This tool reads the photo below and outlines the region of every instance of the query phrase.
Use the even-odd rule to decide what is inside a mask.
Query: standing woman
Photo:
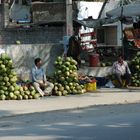
[[[77,67],[78,68],[79,68],[81,64],[81,60],[80,56],[81,52],[81,47],[80,43],[81,45],[81,40],[79,36],[78,37],[79,32],[79,28],[81,27],[76,27],[74,30],[74,34],[70,37],[68,47],[67,53],[67,57],[71,57],[75,60],[76,60],[78,64]]]

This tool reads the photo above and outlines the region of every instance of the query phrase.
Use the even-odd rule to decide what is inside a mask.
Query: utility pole
[[[122,53],[123,57],[124,56],[124,52],[123,39],[123,22],[122,24],[123,13],[124,9],[123,8],[124,4],[124,0],[122,0],[120,4],[121,10],[121,21],[120,19],[121,27],[121,39]]]
[[[72,4],[72,0],[66,0],[66,34],[67,36],[71,36],[73,33],[73,15]]]

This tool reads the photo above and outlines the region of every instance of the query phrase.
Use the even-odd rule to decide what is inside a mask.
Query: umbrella
[[[107,16],[110,17],[114,16],[115,17],[122,17],[120,16],[129,17],[136,16],[140,16],[140,4],[127,4],[129,5],[125,5],[114,9],[106,13]]]

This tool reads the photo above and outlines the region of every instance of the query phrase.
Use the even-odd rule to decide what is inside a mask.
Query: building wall
[[[59,43],[60,40],[62,40],[62,37],[65,32],[64,26],[50,27],[39,27],[31,29],[30,28],[24,29],[20,28],[20,29],[15,27],[8,29],[10,28],[4,28],[4,17],[3,8],[1,4],[0,7],[0,44],[15,44],[15,43],[16,40],[20,40],[22,44],[38,44],[55,43]]]
[[[51,3],[33,3],[32,6],[32,13],[33,21],[34,23],[39,22],[48,21],[46,22],[59,21],[65,21],[66,17],[66,7],[65,3],[53,3],[55,4]]]
[[[47,68],[47,74],[50,75],[53,73],[54,67],[53,63],[54,63],[55,58],[63,53],[63,48],[62,44],[58,43],[62,40],[62,38],[65,32],[65,30],[63,26],[53,27],[49,27],[33,29],[19,29],[15,28],[11,29],[4,29],[3,22],[4,17],[3,14],[3,9],[1,5],[0,7],[0,48],[4,49],[12,59],[15,65],[15,68],[18,74],[22,74],[24,78],[29,76],[30,71],[36,57],[39,57],[43,59],[44,65],[43,65],[46,70]],[[20,45],[15,44],[15,43],[18,39],[21,43]]]
[[[18,75],[22,75],[23,78],[29,78],[30,71],[32,67],[34,64],[34,59],[38,57],[40,57],[43,61],[43,66],[46,71],[47,76],[48,75],[52,75],[54,71],[54,62],[57,56],[62,55],[63,51],[63,49],[62,45],[53,43],[49,43],[51,44],[34,44],[12,45],[0,45],[0,48],[4,49],[6,52],[12,59],[13,60],[15,69],[18,74]]]

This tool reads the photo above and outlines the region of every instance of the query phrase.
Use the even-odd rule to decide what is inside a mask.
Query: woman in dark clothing
[[[69,43],[67,53],[67,57],[71,57],[75,60],[77,61],[78,65],[77,67],[79,68],[81,64],[80,54],[81,52],[81,46],[80,45],[81,41],[80,37],[78,37],[79,28],[77,28],[74,33],[75,34],[71,36],[69,40]]]

